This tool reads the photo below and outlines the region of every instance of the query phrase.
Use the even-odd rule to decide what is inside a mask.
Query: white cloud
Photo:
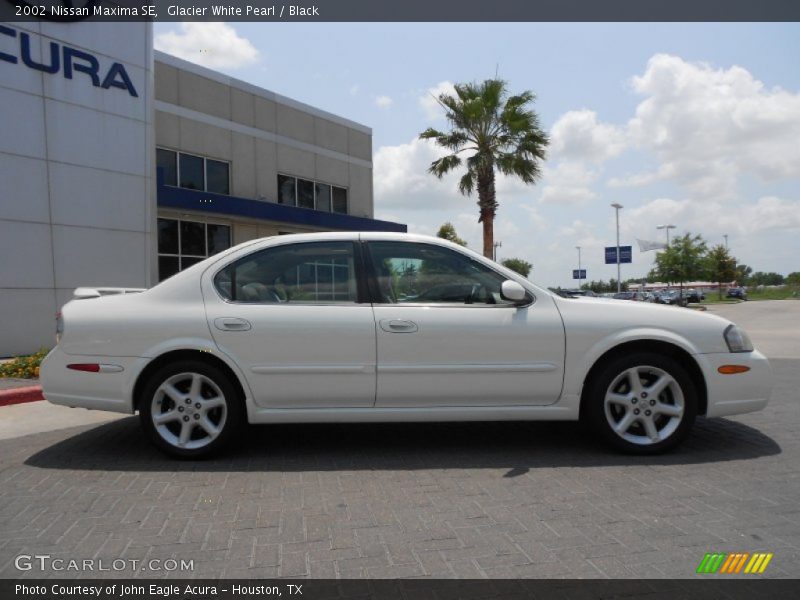
[[[584,109],[565,113],[552,127],[550,149],[552,156],[572,160],[585,160],[595,162],[602,162],[620,154],[626,148],[626,135],[624,130],[613,125],[598,122],[597,115],[594,111]]]
[[[574,205],[585,205],[597,196],[590,186],[598,177],[597,171],[591,170],[582,162],[563,161],[552,168],[545,167],[542,192],[539,202],[547,204]]]
[[[762,196],[755,202],[735,204],[717,200],[704,202],[691,199],[676,200],[667,198],[655,199],[639,207],[628,210],[620,225],[623,232],[643,237],[647,232],[654,232],[655,225],[665,223],[673,223],[679,226],[672,235],[687,231],[701,234],[707,239],[714,236],[718,237],[725,233],[743,236],[749,236],[779,231],[800,231],[800,201],[788,200],[772,196]]]
[[[439,180],[427,172],[431,162],[445,154],[444,150],[438,147],[433,142],[414,138],[410,143],[393,146],[382,146],[375,153],[373,159],[374,171],[375,205],[383,207],[418,208],[440,208],[444,205],[454,206],[461,202],[457,189],[457,176],[450,174]]]
[[[546,230],[549,224],[548,220],[541,214],[537,208],[529,204],[521,203],[520,208],[528,215],[530,222],[528,226],[533,228],[534,231],[540,232]]]
[[[437,101],[438,97],[442,94],[455,94],[454,84],[449,81],[443,81],[434,86],[427,89],[424,94],[418,98],[418,102],[425,114],[428,120],[435,120],[444,116],[444,111]]]
[[[239,36],[235,29],[226,23],[206,22],[182,22],[179,31],[169,31],[155,36],[154,45],[156,49],[203,66],[216,69],[235,69],[245,67],[256,63],[260,56],[259,52],[249,40]]]
[[[386,95],[380,95],[375,97],[375,103],[379,108],[386,109],[390,107],[393,103],[393,99]]]
[[[720,198],[735,195],[738,176],[751,172],[766,182],[800,176],[800,95],[777,88],[768,89],[748,71],[736,65],[727,69],[716,69],[705,63],[691,63],[672,55],[658,54],[650,59],[644,74],[631,80],[634,91],[644,96],[628,126],[630,136],[639,147],[652,150],[663,164],[656,172],[614,180],[613,185],[645,185],[667,178],[684,185],[692,195]]]

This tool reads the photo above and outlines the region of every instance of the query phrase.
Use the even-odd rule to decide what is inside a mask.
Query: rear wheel
[[[155,445],[170,455],[182,458],[203,458],[214,454],[225,446],[239,427],[243,417],[242,403],[236,388],[225,373],[216,367],[199,361],[181,361],[166,366],[156,372],[146,384],[139,404],[141,424]]]
[[[617,358],[605,366],[589,385],[587,415],[590,425],[599,436],[618,449],[633,454],[656,454],[674,448],[687,436],[694,422],[698,405],[696,387],[685,369],[672,357],[651,353],[638,353],[633,355]]]

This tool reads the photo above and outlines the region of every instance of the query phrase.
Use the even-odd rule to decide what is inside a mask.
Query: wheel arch
[[[227,375],[239,394],[240,401],[245,404],[248,396],[245,386],[233,368],[223,359],[208,351],[188,348],[167,351],[149,362],[137,376],[132,393],[132,407],[134,411],[138,410],[141,394],[149,379],[157,370],[170,363],[182,360],[197,360],[220,369]]]
[[[637,352],[653,352],[666,355],[675,359],[686,369],[696,388],[698,396],[697,415],[705,415],[707,411],[708,392],[704,375],[699,365],[692,355],[683,348],[667,341],[651,339],[643,339],[621,343],[607,350],[594,362],[584,378],[580,396],[580,418],[584,419],[591,380],[600,374],[603,368],[610,362],[620,356]]]

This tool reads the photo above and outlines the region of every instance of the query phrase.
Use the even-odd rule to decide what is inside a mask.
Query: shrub
[[[32,355],[24,356],[19,356],[6,363],[0,364],[0,377],[13,378],[39,378],[40,364],[49,351],[46,349],[41,349]]]

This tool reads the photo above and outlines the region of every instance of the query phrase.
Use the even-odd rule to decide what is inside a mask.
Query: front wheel
[[[227,444],[242,421],[243,415],[242,403],[237,390],[226,374],[214,366],[198,361],[180,361],[159,369],[146,384],[139,404],[141,424],[154,444],[168,454],[181,458],[204,458],[217,452]]]
[[[691,378],[679,362],[669,356],[652,353],[638,353],[616,359],[607,364],[589,384],[587,415],[590,425],[599,436],[616,448],[632,454],[654,454],[667,451],[678,445],[688,434],[694,422],[697,410],[697,390]]]

